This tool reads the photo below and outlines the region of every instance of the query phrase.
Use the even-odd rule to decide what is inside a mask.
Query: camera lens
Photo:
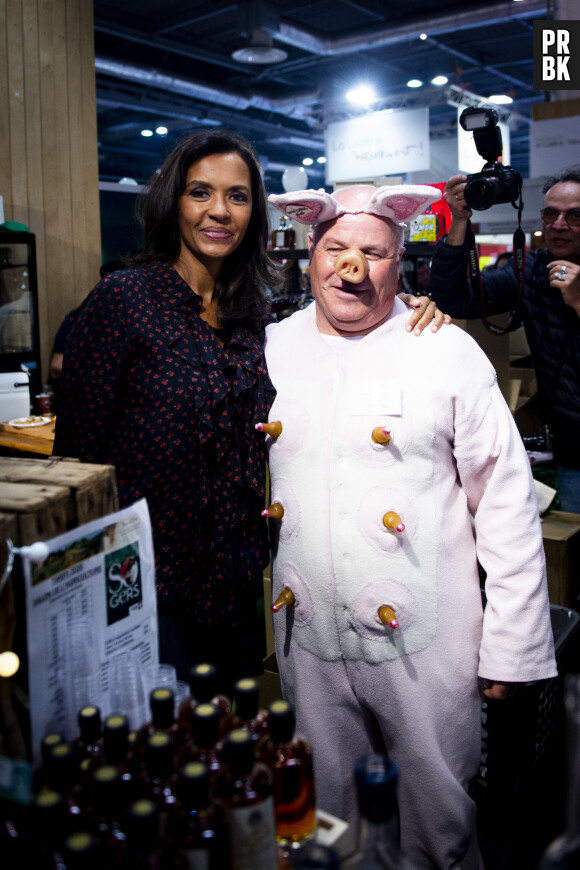
[[[497,184],[497,179],[493,178],[478,178],[470,181],[466,186],[464,193],[465,201],[472,209],[479,210],[485,210],[492,206],[496,200],[495,196]]]

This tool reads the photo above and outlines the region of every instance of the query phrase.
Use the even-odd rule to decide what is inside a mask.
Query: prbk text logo
[[[580,90],[580,21],[545,21],[533,20],[533,87],[537,90]]]

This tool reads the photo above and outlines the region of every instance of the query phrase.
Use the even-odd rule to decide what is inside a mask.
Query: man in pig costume
[[[332,194],[305,191],[270,196],[270,201],[291,218],[310,225],[310,276],[315,303],[267,329],[266,358],[277,393],[266,431],[270,465],[273,539],[273,602],[276,649],[284,696],[297,710],[297,728],[313,745],[318,806],[355,825],[357,814],[353,772],[356,757],[385,749],[398,766],[401,845],[419,868],[474,870],[482,866],[476,838],[475,807],[466,790],[480,763],[482,689],[491,698],[507,697],[518,683],[554,677],[556,672],[540,522],[529,461],[488,359],[471,338],[455,325],[417,339],[404,329],[409,310],[396,296],[405,224],[441,195],[428,186],[354,186]],[[487,606],[483,614],[477,560],[486,571]]]

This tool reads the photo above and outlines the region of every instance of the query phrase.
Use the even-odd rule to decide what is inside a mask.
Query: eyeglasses
[[[561,214],[569,227],[576,227],[580,226],[580,208],[575,208],[564,211],[559,211],[554,208],[547,207],[541,210],[541,216],[544,224],[553,224]]]

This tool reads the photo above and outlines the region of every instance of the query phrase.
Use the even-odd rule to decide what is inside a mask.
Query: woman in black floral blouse
[[[269,561],[266,523],[260,513],[264,506],[266,465],[263,438],[254,425],[266,419],[275,394],[264,363],[263,342],[269,307],[265,288],[277,285],[276,271],[267,253],[268,223],[265,195],[256,156],[246,140],[222,130],[194,133],[177,146],[151,180],[142,211],[144,247],[129,260],[130,268],[104,277],[81,306],[67,342],[54,454],[116,466],[121,507],[145,496],[151,516],[156,557],[161,661],[174,663],[180,679],[188,679],[191,662],[215,661],[222,690],[230,691],[235,678],[262,672],[264,627],[256,617],[256,603],[262,593],[262,573]]]

